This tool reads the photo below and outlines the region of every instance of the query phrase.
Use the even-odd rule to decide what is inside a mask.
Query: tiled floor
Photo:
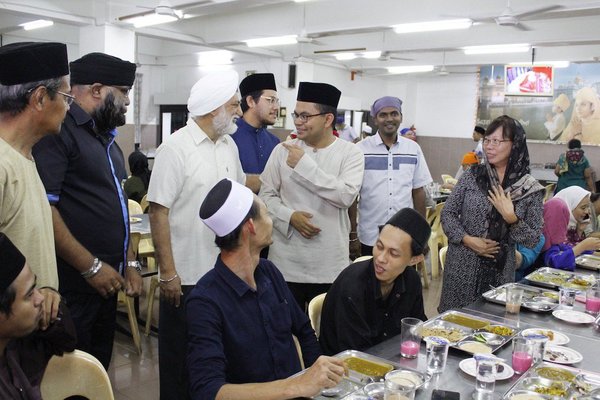
[[[159,398],[159,375],[158,352],[158,339],[154,333],[147,337],[142,332],[142,356],[137,354],[131,338],[117,332],[115,342],[112,361],[109,370],[109,376],[112,383],[116,400],[153,400]],[[438,314],[437,309],[441,291],[441,278],[430,280],[430,287],[423,291],[426,315],[430,318]],[[145,307],[146,302],[143,296],[141,300],[141,316],[145,318],[146,314]],[[154,321],[157,321],[158,309],[158,302],[155,302],[154,313]],[[119,317],[121,325],[128,326],[126,317]]]

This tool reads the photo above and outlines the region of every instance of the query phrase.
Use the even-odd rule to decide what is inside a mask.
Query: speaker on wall
[[[298,67],[294,64],[289,64],[288,69],[288,88],[295,88],[296,86],[296,67]]]

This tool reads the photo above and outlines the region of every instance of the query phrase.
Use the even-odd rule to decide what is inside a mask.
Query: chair
[[[308,308],[308,313],[311,325],[315,331],[317,338],[319,337],[320,327],[320,321],[322,308],[326,293],[321,293],[323,294],[318,295],[312,299],[309,303]]]
[[[149,202],[147,199],[147,194],[143,196],[140,202],[140,205],[143,211],[143,213],[147,213],[148,211],[149,206]]]
[[[545,186],[545,193],[544,197],[543,202],[545,202],[554,196],[553,195],[553,194],[556,187],[556,183],[550,183]]]
[[[435,209],[433,209],[428,213],[427,220],[430,224],[431,228],[431,235],[428,244],[430,251],[430,258],[432,278],[434,279],[438,277],[439,273],[439,247],[447,246],[448,244],[447,238],[443,231],[441,223],[441,213],[445,202],[436,204]]]
[[[448,246],[443,246],[439,251],[439,257],[440,265],[442,272],[444,269],[445,263]]]
[[[429,285],[429,279],[425,261],[423,260],[416,264],[415,267],[418,273],[420,273],[423,279],[423,287],[428,289]]]
[[[80,350],[76,350],[70,353],[66,353],[62,356],[54,356],[50,359],[43,376],[40,387],[41,393],[41,397],[45,400],[62,400],[71,396],[83,396],[90,399],[114,400],[114,396],[108,374],[104,369],[102,365],[96,358],[89,354]]]
[[[134,303],[134,299],[126,295],[124,291],[120,290],[118,294],[118,303],[125,305],[127,312],[132,338],[137,352],[140,356],[142,354],[140,334],[139,331],[139,326],[138,326]]]
[[[445,174],[443,174],[441,175],[443,183],[449,183],[453,185],[456,185],[458,181],[453,177],[451,175]]]
[[[144,213],[143,212],[141,205],[135,201],[130,199],[128,199],[128,208],[130,216],[133,215],[140,214]]]
[[[362,261],[367,260],[373,257],[372,255],[364,255],[366,256],[361,256],[355,259],[353,262],[354,263]]]

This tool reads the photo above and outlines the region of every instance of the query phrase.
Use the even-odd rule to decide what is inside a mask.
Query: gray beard
[[[216,115],[213,121],[213,126],[217,135],[222,136],[227,135],[231,135],[237,131],[237,126],[231,117],[232,116],[228,116],[224,109]]]

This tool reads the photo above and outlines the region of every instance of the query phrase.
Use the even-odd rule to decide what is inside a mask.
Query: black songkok
[[[412,239],[423,249],[426,245],[431,233],[431,227],[423,216],[412,208],[404,208],[400,210],[386,222],[386,225],[391,225],[400,229],[410,235]]]
[[[335,87],[331,85],[323,83],[304,82],[300,82],[297,97],[297,101],[301,101],[326,105],[337,108],[341,94],[341,92]]]
[[[0,47],[0,83],[6,86],[34,82],[61,77],[69,74],[69,70],[67,54],[67,48],[65,44],[52,42],[47,43],[35,42],[19,42]]]
[[[0,293],[4,293],[7,289],[14,281],[23,269],[25,264],[25,258],[22,253],[18,250],[10,240],[4,233],[0,233]]]
[[[133,86],[135,79],[136,64],[102,53],[94,52],[96,53],[90,53],[70,63],[71,78],[71,84],[77,84],[84,85],[98,83],[109,86],[124,86],[129,87]]]
[[[246,77],[242,80],[239,86],[240,94],[242,98],[246,97],[249,93],[257,91],[268,90],[272,90],[277,91],[274,75],[271,73],[256,73],[258,74],[253,74]]]

